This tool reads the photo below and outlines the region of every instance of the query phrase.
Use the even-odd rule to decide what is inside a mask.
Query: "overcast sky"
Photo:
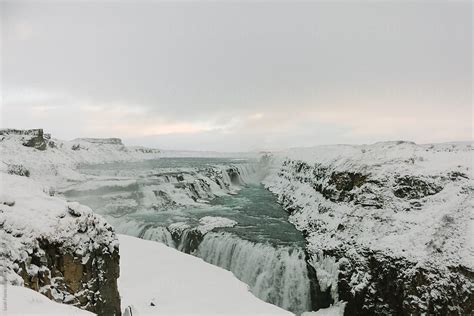
[[[423,143],[472,139],[472,1],[438,2],[355,1],[319,2],[250,1],[230,2],[196,1],[190,2],[126,1],[28,2],[2,1],[1,6],[1,67],[2,91],[1,127],[30,128],[42,127],[58,138],[67,139],[78,137],[122,137],[127,144],[139,144],[171,149],[242,151],[336,143],[368,143],[384,140],[405,139]]]

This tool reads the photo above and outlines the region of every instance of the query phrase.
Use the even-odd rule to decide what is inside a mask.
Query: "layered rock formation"
[[[266,186],[278,196],[280,201],[291,215],[290,219],[305,235],[308,242],[307,251],[319,284],[319,302],[317,307],[326,307],[337,301],[346,302],[345,315],[395,314],[400,315],[416,314],[463,315],[472,313],[474,307],[473,284],[474,277],[472,231],[472,203],[474,195],[472,168],[472,146],[466,143],[456,144],[420,145],[404,142],[393,142],[364,146],[327,146],[284,153],[275,159],[274,168],[265,182]]]
[[[48,140],[50,139],[50,134],[44,134],[42,129],[19,130],[15,129],[1,129],[0,134],[2,138],[6,137],[10,135],[15,135],[20,137],[22,141],[23,146],[30,147],[34,148],[38,150],[43,151],[47,149]]]
[[[6,274],[8,282],[17,285],[22,285],[37,291],[58,302],[69,304],[91,311],[100,315],[121,315],[120,298],[117,286],[117,280],[119,276],[119,251],[117,238],[111,226],[88,208],[77,203],[69,203],[61,199],[52,197],[40,183],[22,176],[1,173],[2,193],[0,197],[0,240],[2,244],[0,258],[0,262]]]

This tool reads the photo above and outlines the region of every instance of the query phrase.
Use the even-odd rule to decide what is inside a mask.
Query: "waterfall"
[[[175,248],[175,244],[173,240],[172,235],[166,227],[156,226],[151,224],[139,223],[135,221],[119,221],[115,220],[112,224],[114,227],[117,233],[136,237],[148,240],[156,241],[161,242],[165,244],[170,247]]]
[[[256,244],[236,237],[228,233],[208,233],[204,237],[197,250],[193,253],[207,262],[221,267],[233,272],[236,277],[248,284],[252,293],[261,299],[296,313],[301,313],[311,309],[310,294],[310,285],[304,253],[301,249],[284,247],[275,248],[267,244]]]
[[[255,164],[241,164],[236,167],[238,171],[240,178],[240,179],[243,184],[247,184],[255,182],[257,182],[256,176],[257,172]]]
[[[177,249],[182,252],[187,253],[193,253],[198,247],[201,241],[202,241],[203,235],[198,229],[184,229],[181,234],[180,240]]]
[[[309,262],[315,269],[320,289],[323,292],[330,290],[331,297],[337,304],[338,300],[338,286],[339,264],[334,257],[330,256],[325,256],[321,253],[316,253],[318,254],[313,255],[309,261]],[[341,262],[346,262],[345,260],[341,260]]]
[[[156,227],[150,226],[152,227],[144,227],[143,232],[137,237],[144,239],[155,241],[158,241],[163,243],[170,247],[175,247],[175,246],[174,242],[170,233],[166,228],[167,227]]]

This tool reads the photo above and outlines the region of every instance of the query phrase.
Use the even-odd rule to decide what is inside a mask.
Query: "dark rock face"
[[[310,281],[311,309],[316,311],[322,308],[327,308],[331,306],[334,302],[334,300],[331,296],[331,289],[330,287],[324,291],[321,290],[318,281],[317,274],[315,268],[311,264],[307,263],[308,277]],[[306,255],[306,261],[309,262],[311,256]]]
[[[240,175],[237,169],[236,168],[234,169],[228,169],[227,172],[230,178],[232,184],[237,185],[241,185],[240,176]]]
[[[200,243],[202,242],[204,235],[199,229],[186,229],[181,232],[174,231],[176,232],[171,232],[171,234],[178,247],[179,250],[185,253],[191,254],[198,249]]]
[[[76,151],[80,150],[81,148],[82,147],[78,144],[75,144],[71,146],[71,150]]]
[[[360,273],[361,265],[353,262],[348,269],[340,271],[338,285],[339,299],[348,302],[345,309],[345,315],[418,315],[424,313],[430,315],[465,315],[474,309],[474,297],[471,290],[466,285],[473,276],[471,272],[458,273],[457,269],[438,270],[436,266],[431,269],[421,268],[415,263],[399,258],[394,258],[378,253],[369,253],[367,257],[367,261],[364,267],[366,273],[371,276],[366,287],[360,291],[352,291],[350,283],[355,274]]]
[[[31,134],[31,138],[27,139],[23,142],[23,146],[36,148],[35,149],[43,151],[47,149],[47,142],[43,135],[43,129],[39,129],[35,131],[37,132]]]
[[[70,251],[63,244],[51,243],[45,239],[40,239],[26,261],[16,262],[18,269],[17,273],[22,277],[25,286],[41,293],[53,300],[63,303],[71,304],[101,315],[121,315],[120,300],[117,284],[117,279],[119,275],[119,255],[117,250],[111,253],[106,249],[98,249],[93,251],[85,256],[78,255]]]
[[[422,179],[406,175],[400,177],[395,180],[396,184],[393,192],[395,196],[400,198],[407,199],[417,199],[436,194],[442,190],[442,187],[423,179]]]
[[[10,174],[21,176],[29,177],[30,176],[30,172],[27,168],[20,164],[9,164],[7,168],[7,172]]]

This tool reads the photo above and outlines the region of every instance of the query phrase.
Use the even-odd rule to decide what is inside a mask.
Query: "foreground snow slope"
[[[123,307],[132,306],[132,310],[142,315],[290,315],[293,314],[256,298],[248,290],[248,286],[234,277],[231,272],[225,270],[209,264],[198,258],[179,252],[160,243],[142,240],[134,237],[119,235],[121,259],[121,275],[119,279],[119,286]],[[152,302],[156,306],[151,306]]]
[[[276,154],[269,176],[265,180],[266,186],[279,197],[280,201],[291,214],[290,219],[306,236],[308,253],[313,256],[312,264],[316,271],[322,293],[329,292],[328,304],[333,300],[348,301],[345,314],[384,313],[404,313],[465,314],[473,311],[474,305],[473,287],[474,257],[473,229],[474,225],[473,203],[474,199],[473,154],[473,143],[455,143],[420,145],[409,142],[386,142],[360,146],[338,145],[299,149]]]
[[[62,304],[54,302],[37,292],[27,288],[19,286],[12,286],[8,285],[7,292],[7,309],[5,312],[2,307],[2,315],[9,316],[28,315],[43,316],[56,315],[65,316],[63,315],[74,316],[91,316],[96,314],[68,305]]]

